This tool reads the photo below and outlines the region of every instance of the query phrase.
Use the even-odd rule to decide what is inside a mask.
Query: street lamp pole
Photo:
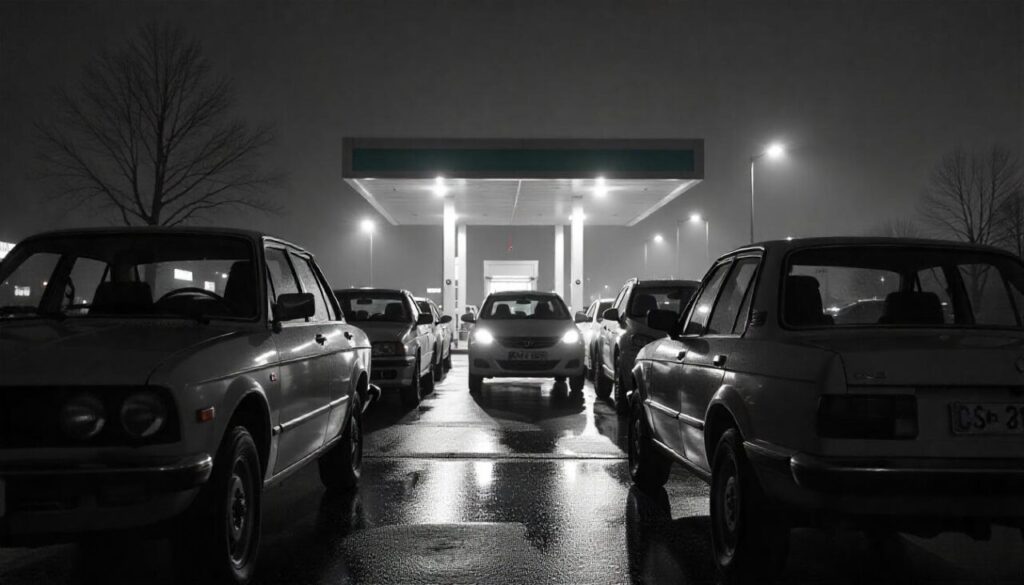
[[[367,234],[369,238],[369,286],[373,287],[373,243],[375,228],[374,222],[370,219],[365,219],[360,222],[360,230]]]
[[[373,245],[374,235],[373,231],[370,231],[369,236],[369,284],[372,288],[374,279],[373,270]]]
[[[708,219],[696,213],[690,215],[689,221],[693,223],[698,223],[703,222],[705,229],[705,245],[706,261],[709,266],[710,264],[710,223]]]
[[[755,163],[760,159],[766,156],[772,159],[780,158],[785,155],[786,151],[784,146],[779,143],[772,143],[763,151],[750,157],[750,243],[755,242]]]

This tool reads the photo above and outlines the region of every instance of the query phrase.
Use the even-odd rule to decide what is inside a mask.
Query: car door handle
[[[324,335],[319,333],[315,336],[315,340],[318,344],[323,345],[327,342],[327,337]]]
[[[687,355],[687,351],[686,350],[681,350],[683,351],[679,351],[675,358],[679,361],[683,361]]]
[[[345,333],[344,331],[344,337],[349,340],[353,339],[353,334],[350,332],[346,331]]]
[[[714,356],[712,363],[714,366],[719,367],[723,366],[726,362],[727,356],[720,354]]]

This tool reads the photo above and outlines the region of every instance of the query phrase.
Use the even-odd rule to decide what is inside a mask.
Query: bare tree
[[[279,176],[261,169],[260,160],[272,137],[269,127],[253,127],[230,114],[235,101],[229,80],[215,75],[199,44],[180,28],[152,23],[141,28],[136,36],[120,49],[102,52],[86,69],[74,92],[63,89],[56,92],[57,112],[52,121],[36,124],[43,143],[39,152],[41,177],[57,182],[58,195],[77,205],[93,205],[114,211],[125,224],[176,226],[226,208],[244,208],[274,212],[278,208],[264,198],[265,189],[277,183]]]
[[[1000,221],[1003,245],[1020,257],[1024,258],[1024,191],[1019,190],[1007,199],[1000,211]]]

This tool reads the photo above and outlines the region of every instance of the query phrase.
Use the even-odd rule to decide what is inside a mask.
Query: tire
[[[363,447],[361,417],[362,406],[357,397],[352,403],[352,413],[339,441],[319,459],[318,464],[321,482],[329,492],[347,492],[357,486],[361,475],[362,453]]]
[[[476,375],[469,375],[468,386],[469,384],[469,390],[471,394],[476,395],[480,394],[483,384],[483,377]]]
[[[569,379],[569,383],[570,391],[574,393],[581,393],[584,388],[586,380],[586,374],[582,374],[578,376],[574,376]]]
[[[443,359],[443,365],[445,372],[449,372],[452,368],[452,360],[451,347],[449,347],[449,352],[447,356]]]
[[[628,401],[626,395],[627,387],[622,365],[618,363],[620,361],[617,355],[616,358],[615,380],[614,389],[614,399],[616,411],[621,414],[626,414],[629,410]]]
[[[401,393],[401,400],[403,405],[408,408],[412,408],[418,406],[422,398],[423,392],[423,379],[420,374],[420,359],[417,355],[415,362],[413,379],[411,385],[402,388]]]
[[[600,370],[597,365],[597,360],[598,350],[596,344],[590,348],[590,363],[586,373],[588,378],[596,383],[597,377],[600,373]]]
[[[556,384],[561,385],[565,384],[566,382],[566,377],[564,376],[556,376],[554,379]]]
[[[246,584],[252,577],[259,551],[261,522],[262,474],[258,451],[250,433],[243,426],[236,426],[228,430],[217,453],[210,478],[172,536],[176,568],[197,572],[188,576],[190,581],[213,581],[227,583]]]
[[[634,483],[644,490],[653,491],[664,486],[668,479],[671,469],[671,461],[661,453],[657,451],[651,440],[651,432],[643,412],[643,407],[637,402],[630,410],[628,433],[628,459],[630,476]]]
[[[603,368],[603,364],[602,360],[598,360],[595,376],[595,392],[598,398],[602,400],[607,400],[612,395],[612,382],[604,375]]]
[[[718,568],[729,581],[772,578],[782,572],[788,551],[789,531],[779,514],[775,513],[765,497],[754,472],[746,457],[741,438],[736,429],[728,429],[720,439],[714,453],[710,494],[711,522],[713,555]]]
[[[438,355],[439,358],[433,369],[433,373],[434,383],[444,381],[446,372],[444,368],[444,361],[439,351]]]
[[[439,364],[433,364],[427,374],[422,379],[421,383],[423,396],[433,393],[435,388],[439,369]]]

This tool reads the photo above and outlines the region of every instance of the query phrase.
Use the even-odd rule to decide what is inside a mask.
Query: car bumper
[[[544,354],[543,359],[515,359],[516,356],[510,356],[510,352],[523,351],[499,346],[483,349],[471,345],[469,352],[469,375],[487,377],[538,377],[542,378],[583,376],[584,370],[584,351],[581,345],[564,348],[559,347],[540,349]]]
[[[144,459],[106,463],[41,464],[22,462],[0,464],[3,504],[0,508],[0,545],[34,545],[71,540],[88,533],[129,530],[151,527],[181,514],[188,508],[212,472],[213,460],[207,453],[175,459]]]
[[[823,516],[910,518],[982,519],[1013,524],[1024,523],[1024,498],[1019,497],[1024,489],[1024,459],[882,458],[872,459],[816,456],[803,453],[784,454],[747,442],[746,451],[769,498],[786,506],[811,511]]]
[[[390,389],[411,386],[415,378],[415,358],[409,357],[401,358],[373,358],[371,364],[371,382],[382,389]]]

